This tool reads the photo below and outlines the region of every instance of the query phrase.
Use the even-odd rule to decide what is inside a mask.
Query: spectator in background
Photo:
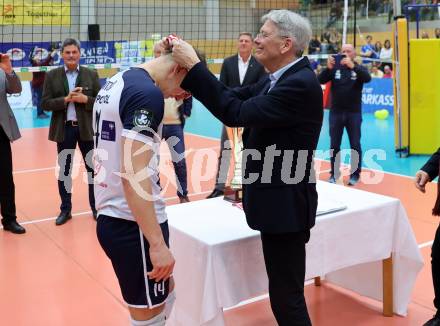
[[[391,43],[389,39],[385,40],[384,45],[381,50],[380,53],[379,57],[381,61],[381,67],[383,67],[387,64],[389,64],[392,62],[393,50],[391,47]]]
[[[20,80],[13,70],[10,58],[7,54],[0,53],[0,211],[2,219],[3,230],[18,234],[25,233],[25,229],[17,223],[15,200],[15,187],[13,177],[13,171],[11,145],[10,143],[21,137],[17,123],[12,110],[7,100],[6,94],[20,93],[22,89]]]
[[[371,63],[373,60],[370,59],[375,59],[379,58],[377,57],[375,52],[374,47],[372,44],[372,41],[373,39],[371,35],[367,35],[366,38],[366,44],[362,46],[361,51],[361,56],[364,58],[362,62],[364,64],[371,64]]]
[[[330,39],[329,37],[330,44],[331,44],[335,54],[340,52],[340,47],[339,47],[342,41],[342,35],[335,29],[337,28],[330,28],[329,31]]]
[[[382,78],[384,74],[378,67],[379,65],[377,63],[373,63],[371,67],[371,72],[370,74],[372,78]]]
[[[347,131],[351,148],[351,175],[348,185],[354,185],[358,182],[360,177],[362,156],[361,145],[361,125],[362,121],[361,100],[363,85],[371,80],[371,76],[366,68],[360,65],[355,62],[356,54],[354,47],[350,44],[346,44],[342,46],[342,54],[346,55],[337,63],[334,56],[329,56],[327,63],[327,68],[322,71],[318,78],[321,84],[332,82],[331,90],[332,102],[329,119],[331,159],[331,174],[328,182],[335,183],[340,176],[340,148],[344,127]]]
[[[385,65],[384,67],[384,71],[383,78],[393,78],[393,72],[390,66],[389,65]]]
[[[374,52],[376,57],[379,58],[382,47],[382,43],[379,41],[377,41],[374,46]]]
[[[440,39],[440,28],[436,28],[435,31],[435,37],[436,39]],[[439,14],[440,16],[440,13]]]
[[[40,71],[38,72],[33,72],[33,77],[31,82],[33,103],[37,110],[37,119],[45,119],[50,117],[42,110],[41,103],[43,89],[44,79],[45,81],[46,72]],[[35,47],[30,55],[30,59],[32,66],[36,67],[51,66],[54,60],[53,59],[57,52],[56,44],[51,44],[45,57],[44,58],[45,50],[41,48]]]
[[[329,18],[325,28],[328,28],[334,25],[342,16],[343,11],[342,10],[341,4],[340,2],[335,0],[332,4],[330,10],[329,14]]]
[[[310,41],[308,49],[308,53],[309,55],[316,54],[320,54],[321,48],[321,43],[318,38],[318,35],[315,35],[313,39]]]
[[[322,33],[321,38],[321,54],[332,54],[337,53],[330,40],[331,36],[331,33],[328,31],[326,31]]]
[[[428,33],[429,32],[424,31],[423,33],[422,31],[421,39],[430,39],[430,37]]]
[[[162,139],[165,139],[170,151],[173,165],[176,176],[177,195],[181,203],[189,202],[187,186],[187,170],[185,154],[184,131],[185,119],[191,115],[192,105],[192,96],[183,100],[176,100],[174,97],[164,98],[164,111],[162,133]],[[156,43],[154,47],[154,57],[156,58],[161,55],[160,43]],[[204,60],[206,65],[206,59],[204,59],[204,55],[200,55]],[[178,141],[173,143],[173,140],[177,140]]]
[[[56,225],[62,225],[72,218],[71,212],[72,208],[72,167],[75,149],[78,143],[87,171],[89,191],[89,203],[95,220],[97,216],[95,205],[94,193],[92,157],[90,153],[93,149],[93,139],[92,114],[95,98],[101,88],[98,75],[96,71],[79,65],[81,53],[79,40],[68,38],[62,43],[61,54],[64,61],[64,65],[48,72],[45,79],[41,106],[44,110],[52,111],[51,121],[49,131],[49,140],[56,142],[60,169],[58,180],[58,187],[61,200],[60,213],[56,220]]]
[[[252,56],[253,43],[252,34],[245,32],[239,34],[237,46],[238,54],[225,59],[221,68],[220,77],[221,82],[228,87],[233,88],[239,88],[257,83],[258,81],[267,76],[263,66]],[[224,194],[224,189],[229,167],[229,158],[223,158],[223,154],[225,147],[225,143],[228,139],[226,128],[223,125],[220,143],[220,154],[218,160],[217,172],[215,188],[207,198],[212,198],[220,196]]]

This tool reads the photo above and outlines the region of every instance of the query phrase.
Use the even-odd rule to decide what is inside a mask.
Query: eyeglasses
[[[286,36],[278,35],[274,33],[261,32],[256,35],[256,38],[261,38],[266,39],[271,37],[272,36],[277,36],[283,38],[289,38],[289,36]]]

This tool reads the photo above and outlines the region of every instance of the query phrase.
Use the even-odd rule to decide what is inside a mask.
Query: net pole
[[[343,22],[343,31],[342,44],[346,44],[347,42],[347,33],[348,15],[348,0],[344,0],[344,5]]]
[[[354,0],[354,10],[353,16],[354,14],[353,25],[353,46],[356,50],[356,39],[357,33],[356,33],[357,15],[357,0]]]

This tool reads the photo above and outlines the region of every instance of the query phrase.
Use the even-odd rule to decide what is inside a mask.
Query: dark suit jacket
[[[224,83],[227,86],[232,88],[236,87],[245,86],[253,84],[257,82],[262,78],[266,76],[266,73],[263,67],[252,55],[242,84],[240,84],[239,72],[238,65],[238,54],[233,56],[225,58],[222,66],[220,76],[220,81]]]
[[[317,206],[317,196],[313,164],[313,152],[316,148],[322,124],[323,114],[322,89],[311,67],[307,58],[303,58],[283,74],[272,89],[266,94],[269,84],[268,78],[256,84],[242,88],[229,89],[221,83],[201,64],[195,65],[185,78],[181,86],[190,91],[199,100],[220,120],[228,126],[245,127],[243,138],[244,149],[243,154],[243,203],[249,227],[268,233],[296,232],[310,229],[314,225]],[[249,183],[249,178],[254,178],[255,182]],[[298,180],[287,180],[296,176]]]
[[[48,72],[45,79],[41,104],[43,110],[52,111],[52,115],[49,132],[49,140],[61,143],[64,139],[64,131],[67,113],[67,104],[64,103],[64,98],[69,94],[69,88],[64,66],[62,66]],[[85,104],[79,103],[75,103],[76,114],[77,116],[80,138],[83,141],[93,141],[92,115],[95,98],[101,88],[98,75],[96,71],[80,66],[79,73],[75,85],[83,87],[83,94],[87,95],[89,101]]]

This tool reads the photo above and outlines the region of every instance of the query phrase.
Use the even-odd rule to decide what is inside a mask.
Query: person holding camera
[[[68,38],[62,43],[61,52],[64,65],[48,72],[45,79],[41,105],[44,110],[52,112],[48,139],[57,143],[58,159],[60,170],[58,180],[58,186],[61,199],[61,211],[56,220],[56,225],[61,225],[65,223],[72,217],[71,212],[72,206],[71,199],[72,177],[72,166],[74,153],[77,143],[83,157],[87,172],[89,188],[89,201],[93,216],[96,220],[96,214],[94,194],[92,158],[93,142],[92,112],[95,99],[100,89],[99,77],[96,71],[79,65],[81,53],[79,40]]]
[[[37,109],[37,119],[46,119],[50,117],[42,110],[41,103],[43,89],[44,79],[45,81],[46,72],[42,71],[33,72],[33,77],[31,83],[33,100],[35,105]],[[53,64],[54,59],[53,59],[57,52],[56,44],[51,46],[48,51],[47,56],[43,58],[43,49],[35,47],[32,52],[30,56],[30,60],[33,67],[38,67],[49,66]]]
[[[331,147],[330,159],[331,163],[331,174],[328,182],[335,183],[340,176],[340,148],[344,127],[347,131],[351,148],[351,173],[348,185],[355,185],[360,179],[362,155],[360,139],[361,139],[361,125],[362,121],[361,102],[363,84],[370,81],[371,77],[367,69],[355,62],[356,54],[355,48],[350,44],[344,44],[342,47],[342,53],[334,56],[329,56],[327,62],[327,68],[322,71],[318,77],[321,85],[331,81],[331,91],[332,103],[329,118],[329,124]]]
[[[21,137],[17,123],[12,110],[7,100],[7,94],[21,93],[22,88],[20,80],[13,70],[10,58],[7,54],[0,53],[0,205],[3,229],[16,234],[20,234],[25,233],[25,229],[17,223],[15,200],[15,187],[13,179],[12,154],[10,143]]]

